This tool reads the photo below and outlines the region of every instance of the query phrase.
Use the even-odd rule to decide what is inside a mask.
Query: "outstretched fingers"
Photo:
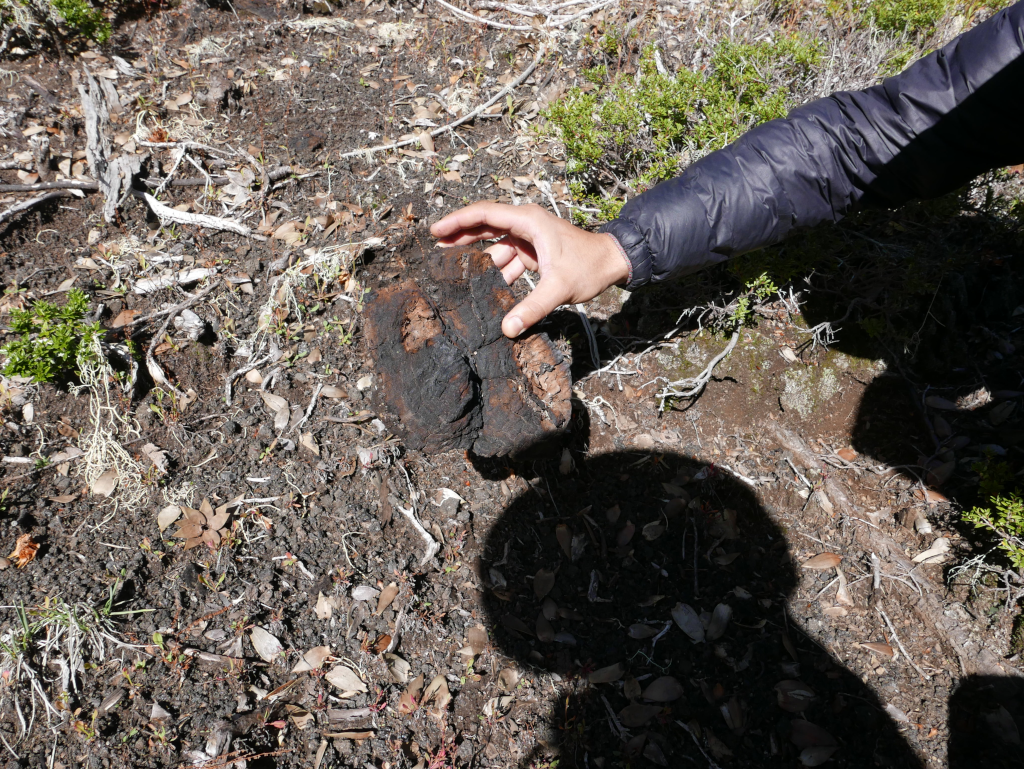
[[[534,290],[508,313],[502,322],[502,331],[508,337],[515,338],[569,300],[571,296],[569,288],[558,276],[549,274],[542,277]]]
[[[443,218],[431,226],[431,233],[445,244],[452,240],[451,245],[460,245],[484,238],[478,237],[472,240],[463,240],[463,238],[479,232],[489,231],[497,234],[488,237],[497,237],[501,234],[510,234],[533,241],[535,220],[539,210],[531,206],[511,206],[488,202],[478,202],[457,211]]]

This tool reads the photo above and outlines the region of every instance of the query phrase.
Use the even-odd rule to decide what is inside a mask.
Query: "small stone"
[[[231,435],[236,434],[239,430],[239,424],[233,420],[229,420],[223,424],[222,427],[223,432],[227,435]]]
[[[12,562],[8,558],[0,557],[0,571],[1,571],[11,566]]]

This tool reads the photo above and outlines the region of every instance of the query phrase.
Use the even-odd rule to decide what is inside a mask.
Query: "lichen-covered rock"
[[[797,411],[803,419],[809,417],[818,406],[826,402],[839,392],[840,386],[834,370],[829,367],[820,368],[803,367],[786,370],[783,375],[784,391],[779,399],[784,409]]]
[[[571,413],[571,384],[567,362],[544,333],[531,333],[512,342],[501,333],[501,320],[516,300],[486,253],[473,248],[438,249],[418,259],[410,259],[402,280],[375,291],[367,300],[365,335],[380,378],[382,399],[394,416],[383,415],[409,447],[430,452],[465,449],[486,457],[514,454],[565,428]]]

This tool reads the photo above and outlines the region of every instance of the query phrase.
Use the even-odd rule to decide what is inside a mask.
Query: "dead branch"
[[[232,388],[233,382],[237,377],[247,373],[271,359],[273,353],[269,353],[262,358],[252,361],[229,373],[225,378],[225,402],[227,406],[232,406]]]
[[[429,136],[433,137],[457,127],[472,120],[498,101],[528,78],[542,60],[548,50],[546,46],[541,46],[532,62],[515,81],[507,85],[486,102],[461,118],[429,132]],[[372,154],[379,152],[388,151],[418,143],[418,137],[376,147],[351,151],[340,155],[340,159],[362,156],[367,157]],[[440,2],[443,0],[434,0]],[[525,29],[533,29],[529,27]]]
[[[60,189],[73,189],[80,190],[84,192],[94,192],[99,190],[99,185],[96,181],[87,182],[72,180],[60,180],[58,181],[29,184],[0,184],[0,192],[29,192]]]
[[[659,409],[664,410],[665,401],[669,398],[692,398],[700,394],[710,380],[715,367],[726,357],[731,353],[738,341],[740,332],[735,331],[725,349],[715,357],[697,377],[673,381],[668,383],[657,395],[659,399]]]
[[[108,134],[109,122],[109,106],[102,88],[86,68],[85,77],[89,90],[82,83],[78,85],[87,136],[86,155],[91,174],[97,181],[100,190],[104,195],[103,217],[109,223],[114,221],[117,209],[131,193],[131,181],[141,170],[142,163],[149,157],[144,155],[124,154],[111,161],[112,147]]]
[[[442,0],[432,0],[448,10],[456,16],[471,23],[477,24],[481,24],[495,28],[514,31],[534,31],[533,27],[529,25],[513,25],[495,21],[472,14]]]
[[[73,194],[65,189],[46,193],[15,204],[6,210],[0,213],[0,225],[15,216],[19,213],[27,210],[38,204],[57,198],[69,197]]]
[[[265,237],[256,234],[247,226],[236,221],[204,214],[195,214],[187,212],[179,211],[158,201],[155,197],[147,193],[142,195],[153,211],[161,220],[193,225],[231,232],[260,241],[266,241]]]

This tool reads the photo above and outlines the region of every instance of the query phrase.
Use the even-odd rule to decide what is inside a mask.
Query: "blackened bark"
[[[569,364],[544,333],[533,333],[512,341],[501,334],[501,320],[516,300],[487,254],[472,247],[435,250],[410,267],[401,281],[373,292],[366,302],[365,335],[380,378],[382,399],[395,418],[391,426],[410,448],[426,451],[469,450],[480,457],[511,455],[563,430],[571,416]]]

